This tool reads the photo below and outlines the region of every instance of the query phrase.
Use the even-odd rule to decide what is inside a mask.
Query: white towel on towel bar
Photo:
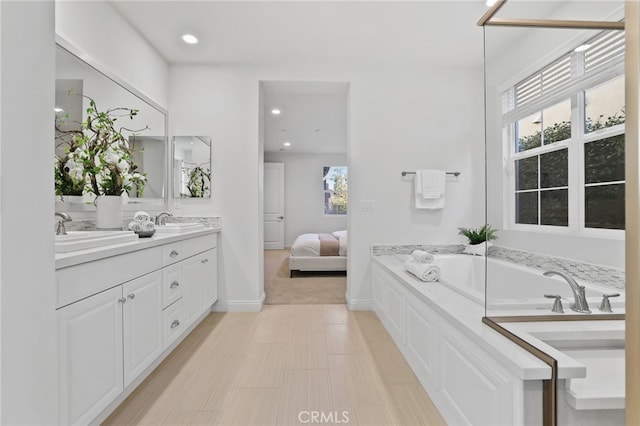
[[[445,205],[445,190],[446,172],[441,170],[428,169],[416,170],[415,187],[415,204],[417,209],[442,209]]]

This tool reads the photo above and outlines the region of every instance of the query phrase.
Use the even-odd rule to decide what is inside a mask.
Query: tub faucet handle
[[[551,298],[555,299],[551,311],[555,313],[564,313],[564,312],[561,299],[561,295],[557,295],[545,294],[544,297],[547,298]]]
[[[603,298],[601,304],[599,308],[600,311],[609,313],[613,312],[610,303],[609,298],[613,297],[617,297],[621,295],[618,293],[614,293],[612,294],[602,294]]]

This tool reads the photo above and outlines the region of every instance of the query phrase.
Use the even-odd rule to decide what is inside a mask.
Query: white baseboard
[[[347,294],[346,298],[347,306],[349,310],[373,310],[373,303],[372,299],[350,299]]]
[[[259,300],[236,300],[222,301],[220,300],[213,305],[211,309],[212,312],[257,312],[261,311],[265,299],[265,295],[263,292]]]

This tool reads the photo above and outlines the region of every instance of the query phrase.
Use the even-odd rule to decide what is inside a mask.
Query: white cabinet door
[[[203,294],[202,277],[203,265],[202,261],[204,258],[203,253],[189,258],[183,261],[183,274],[184,290],[183,296],[185,303],[184,308],[185,322],[186,320],[185,328],[193,324],[202,312],[203,300]]]
[[[60,424],[68,425],[75,424],[88,424],[123,391],[122,359],[122,288],[118,286],[58,310],[59,341],[60,407]]]
[[[163,302],[162,279],[162,271],[157,271],[123,284],[123,294],[126,301],[124,305],[124,322],[123,326],[124,334],[124,386],[127,386],[163,352],[163,319],[162,306]]]
[[[217,249],[212,249],[203,253],[203,258],[201,262],[203,265],[203,273],[202,278],[203,282],[204,302],[203,308],[207,310],[217,301],[218,293],[217,256]]]

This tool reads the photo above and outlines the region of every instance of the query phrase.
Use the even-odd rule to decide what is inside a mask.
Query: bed
[[[312,233],[299,235],[296,239],[291,248],[291,253],[289,260],[290,277],[293,277],[294,271],[347,271],[347,231],[336,231],[329,234],[318,234]]]

